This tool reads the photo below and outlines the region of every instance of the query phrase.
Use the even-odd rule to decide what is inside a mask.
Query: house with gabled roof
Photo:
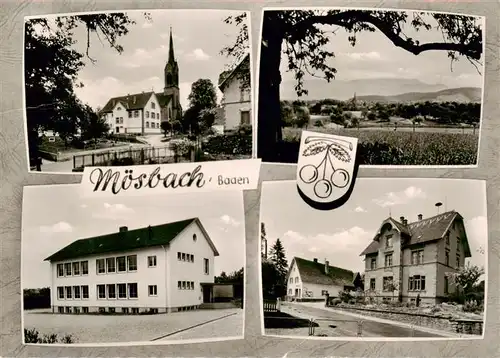
[[[324,263],[319,263],[317,258],[310,260],[298,257],[294,257],[291,262],[287,276],[287,299],[299,301],[304,300],[325,300],[326,296],[333,297],[338,297],[339,292],[346,290],[354,290],[361,285],[361,278],[360,274],[349,270],[330,265],[326,259]]]
[[[365,290],[370,300],[375,299],[385,301],[415,302],[418,296],[422,302],[434,304],[444,301],[456,288],[446,275],[450,272],[457,272],[465,263],[465,259],[471,257],[471,253],[468,241],[463,218],[458,212],[452,210],[425,219],[419,214],[416,221],[409,223],[405,217],[400,217],[399,221],[391,217],[384,220],[381,224],[373,239],[360,255],[364,257],[365,265]]]
[[[179,91],[179,67],[175,58],[172,34],[172,29],[170,29],[169,56],[164,68],[164,88],[163,92],[157,92],[151,91],[124,95],[110,98],[104,107],[99,111],[99,115],[106,120],[110,128],[110,133],[143,134],[161,134],[161,122],[168,121],[179,120],[182,116],[182,108],[180,104]]]
[[[250,74],[250,55],[248,54],[233,68],[223,72],[219,75],[218,86],[223,95],[221,102],[222,111],[223,115],[218,118],[214,125],[216,131],[229,131],[234,130],[241,126],[252,126],[251,91],[250,86],[244,85],[242,73],[248,71]]]
[[[51,304],[53,313],[85,313],[98,312],[130,314],[138,314],[144,312],[157,313],[197,309],[204,303],[213,302],[214,260],[219,254],[212,240],[198,218],[184,220],[130,230],[126,227],[120,227],[118,231],[94,237],[77,240],[44,259],[50,263],[51,275]]]

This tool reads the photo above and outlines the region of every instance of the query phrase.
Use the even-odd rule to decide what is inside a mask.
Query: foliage
[[[172,126],[171,122],[167,121],[162,121],[160,125],[161,129],[163,132],[165,137],[166,137],[168,132],[172,131]]]
[[[246,155],[251,155],[252,151],[252,135],[242,135],[238,133],[233,134],[223,135],[216,135],[209,137],[207,141],[202,144],[202,150],[210,154]]]
[[[485,273],[484,269],[476,265],[472,265],[468,263],[463,267],[462,267],[456,272],[449,272],[445,274],[449,278],[451,282],[455,284],[463,290],[464,294],[470,293],[478,286],[480,277]]]
[[[107,13],[105,14],[92,14],[68,16],[57,16],[52,23],[45,19],[31,19],[25,22],[25,65],[24,69],[25,79],[25,97],[28,139],[30,150],[30,158],[37,158],[39,141],[38,136],[39,132],[45,130],[53,130],[58,132],[65,141],[70,139],[76,134],[79,127],[80,114],[86,110],[83,105],[76,97],[73,89],[84,85],[77,82],[78,73],[84,67],[84,57],[95,63],[94,59],[90,56],[91,35],[95,34],[120,54],[124,48],[118,43],[118,39],[128,34],[128,27],[134,23],[125,13]],[[80,53],[71,47],[75,44],[74,31],[80,25],[87,33],[85,53]]]
[[[269,255],[271,262],[273,262],[281,277],[285,280],[288,270],[288,264],[285,253],[285,250],[280,239],[278,238],[273,245],[270,250]]]
[[[36,289],[23,289],[23,309],[28,310],[26,309],[49,308],[51,305],[50,290],[49,286],[44,288]]]
[[[46,334],[42,335],[35,329],[24,329],[24,339],[26,344],[30,343],[41,344],[54,344],[59,343],[68,344],[75,343],[75,338],[71,335],[65,335],[60,337],[56,334]]]
[[[215,277],[215,283],[237,283],[243,285],[244,281],[244,268],[241,268],[240,270],[232,272],[228,275],[223,270],[220,275]]]
[[[351,292],[347,290],[344,290],[339,292],[339,298],[342,302],[347,303],[348,303],[353,300],[354,297],[352,296]]]
[[[185,138],[180,138],[182,139],[172,139],[170,142],[170,147],[172,151],[174,151],[175,155],[184,157],[189,155],[191,152],[196,146],[196,142],[190,140]]]
[[[109,132],[110,128],[105,119],[97,114],[93,110],[90,106],[86,105],[83,108],[81,119],[81,138],[84,140],[93,140],[95,144],[99,138],[101,138]]]
[[[282,279],[279,272],[273,262],[269,261],[262,261],[261,267],[262,283],[262,290],[264,299],[273,299],[284,296],[286,293],[286,287],[281,283]]]
[[[471,301],[467,301],[463,304],[462,309],[464,312],[481,313],[484,311],[484,307],[475,300],[469,300]]]
[[[200,110],[208,108],[212,108],[216,106],[217,102],[217,96],[216,92],[215,87],[210,79],[199,79],[191,84],[191,91],[188,97],[189,102],[191,107],[196,107]]]

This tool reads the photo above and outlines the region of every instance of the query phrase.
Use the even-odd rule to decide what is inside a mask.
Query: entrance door
[[[120,128],[118,127],[116,127],[116,133],[119,133],[120,132]]]
[[[211,301],[211,287],[209,286],[203,286],[203,302],[206,303],[210,303]]]

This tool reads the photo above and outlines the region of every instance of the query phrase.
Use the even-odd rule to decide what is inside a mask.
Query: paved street
[[[282,305],[281,311],[296,317],[308,319],[315,318],[320,326],[315,328],[315,335],[320,336],[343,337],[341,336],[353,337],[357,336],[358,326],[358,322],[362,320],[362,337],[439,337],[442,335],[426,330],[420,330],[401,325],[382,322],[370,317],[359,318],[330,309],[324,308],[324,303],[305,304],[297,303],[286,303]],[[308,329],[300,328],[302,329],[266,329],[266,334],[281,335],[307,335]]]

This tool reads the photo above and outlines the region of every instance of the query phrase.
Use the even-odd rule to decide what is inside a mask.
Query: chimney
[[[418,214],[418,220],[421,221],[423,217],[423,215],[422,214]]]
[[[405,217],[403,216],[401,216],[400,219],[401,223],[405,224],[404,223]]]
[[[312,260],[316,263],[319,261],[317,260],[319,259],[315,258]]]
[[[329,263],[326,259],[325,261],[325,274],[328,275],[329,273]]]
[[[406,226],[407,226],[408,222],[409,221],[405,218],[404,220],[403,218],[403,225]]]
[[[119,232],[126,232],[128,231],[128,227],[126,226],[122,226],[119,228]]]

